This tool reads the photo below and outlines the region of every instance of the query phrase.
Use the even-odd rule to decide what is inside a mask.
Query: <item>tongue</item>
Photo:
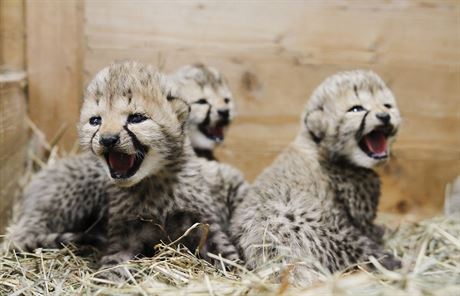
[[[368,148],[372,153],[377,154],[381,154],[385,152],[387,148],[385,135],[381,132],[377,131],[373,131],[364,137],[365,142]]]
[[[132,155],[116,152],[110,152],[108,156],[108,160],[109,164],[112,169],[113,170],[120,173],[127,173],[134,163],[135,157],[136,156]]]
[[[224,130],[222,126],[218,126],[210,128],[208,130],[209,135],[211,135],[214,139],[214,140],[218,141],[222,141],[224,137]]]

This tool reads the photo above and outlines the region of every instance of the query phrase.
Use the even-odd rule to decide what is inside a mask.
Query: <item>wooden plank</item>
[[[26,2],[27,14],[27,51],[29,86],[29,107],[31,119],[43,130],[49,139],[55,135],[62,125],[67,125],[68,128],[63,137],[63,147],[69,149],[76,140],[76,123],[78,119],[82,93],[83,38],[82,40],[83,3],[79,1],[39,1],[29,0]]]
[[[165,47],[173,51],[183,51],[189,48],[196,50],[195,54],[205,58],[210,50],[221,56],[233,54],[239,59],[239,54],[251,52],[254,57],[265,58],[266,54],[277,54],[291,57],[301,64],[335,64],[356,65],[382,63],[415,63],[420,62],[425,65],[452,66],[452,61],[458,66],[460,54],[457,50],[460,42],[448,28],[455,28],[458,23],[459,3],[454,1],[435,3],[430,7],[412,2],[387,4],[383,1],[371,1],[369,5],[362,1],[345,4],[333,1],[313,2],[273,2],[269,4],[253,2],[249,3],[214,2],[202,4],[196,0],[177,4],[152,2],[118,1],[109,6],[99,2],[88,1],[86,12],[88,40],[88,50],[96,49],[115,49],[134,50],[136,54],[148,51],[152,53]]]
[[[183,64],[199,61],[214,65],[226,73],[238,103],[239,117],[231,129],[225,145],[218,152],[220,159],[240,167],[252,181],[277,153],[291,141],[297,132],[300,114],[313,89],[326,77],[338,71],[353,68],[371,69],[379,73],[394,91],[404,118],[404,122],[394,150],[395,158],[385,170],[381,170],[384,182],[382,209],[399,210],[412,207],[431,206],[439,209],[442,204],[444,185],[460,173],[460,1],[329,1],[251,2],[247,3],[190,1],[177,3],[134,1],[118,1],[107,5],[103,2],[85,1],[85,77],[86,81],[99,69],[114,60],[130,58],[161,65],[165,71],[172,71]]]
[[[27,129],[24,119],[26,115],[26,101],[24,88],[26,84],[26,76],[23,70],[25,66],[25,6],[23,0],[0,0],[0,233],[1,235],[11,215],[12,206],[18,192],[18,182],[23,173],[27,146]]]
[[[12,80],[13,74],[4,79],[4,75],[0,73],[0,171],[0,234],[6,225],[11,214],[12,205],[17,193],[18,186],[18,182],[23,173],[27,146],[27,128],[24,118],[26,114],[26,104],[25,93],[23,88],[25,84],[24,73],[17,73],[16,80]]]
[[[25,66],[25,7],[24,0],[0,0],[0,70],[4,69],[13,70],[23,70]]]

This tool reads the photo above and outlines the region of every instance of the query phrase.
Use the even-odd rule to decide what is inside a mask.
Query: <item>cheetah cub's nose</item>
[[[99,141],[100,144],[106,148],[111,148],[115,146],[119,141],[119,135],[111,134],[107,134],[109,135],[102,135]]]
[[[218,113],[221,118],[225,120],[228,120],[229,116],[229,110],[227,109],[223,110],[218,110]]]
[[[388,124],[390,120],[390,115],[388,113],[384,112],[379,112],[381,113],[377,113],[376,116],[383,124]]]

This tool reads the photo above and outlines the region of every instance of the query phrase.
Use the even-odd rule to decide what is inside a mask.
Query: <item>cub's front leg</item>
[[[198,249],[201,256],[207,260],[213,262],[208,256],[208,252],[218,255],[220,255],[226,259],[235,261],[240,259],[239,258],[237,251],[230,239],[228,234],[221,228],[216,218],[208,213],[201,213],[190,209],[188,210],[180,210],[172,211],[167,217],[165,225],[165,229],[170,239],[174,241],[180,237],[192,226],[196,223],[208,224],[208,228],[199,227],[190,231],[187,236],[183,237],[180,243],[184,244],[190,251],[194,251]]]
[[[135,257],[141,250],[141,242],[135,239],[137,231],[133,222],[128,222],[121,220],[114,221],[112,220],[109,225],[108,234],[108,243],[100,262],[101,264],[100,270],[102,270],[101,276],[104,278],[115,280],[129,277],[127,272],[123,267],[119,267],[113,268],[113,267],[127,262]]]
[[[375,242],[380,245],[382,245],[384,244],[384,240],[383,239],[385,234],[386,228],[383,226],[382,225],[370,224],[368,228],[369,229],[364,230],[365,234]]]
[[[154,246],[165,238],[164,231],[160,223],[157,221],[142,219],[137,217],[131,220],[116,219],[112,219],[109,224],[108,235],[108,244],[101,260],[101,270],[105,270],[102,274],[103,277],[112,279],[129,278],[126,268],[121,267],[112,268],[118,265],[125,263],[139,255],[150,256],[154,255]]]
[[[208,215],[204,217],[205,223],[209,224],[208,234],[205,246],[201,252],[207,256],[208,252],[219,255],[228,260],[233,261],[239,261],[240,259],[238,251],[236,247],[232,241],[229,234],[225,231],[218,222],[219,220],[216,216],[212,215]]]
[[[371,256],[377,259],[384,268],[391,270],[397,269],[401,267],[401,261],[396,258],[389,252],[385,251],[381,245],[377,243],[372,239],[367,236],[363,235],[353,236],[355,235],[347,236],[348,244],[351,248],[352,256],[357,257],[359,262],[368,261]],[[359,233],[358,229],[355,233]]]
[[[201,242],[206,239],[207,233],[203,225],[193,229],[190,229],[193,225],[202,221],[200,214],[198,212],[191,210],[177,210],[167,214],[165,225],[165,230],[167,234],[171,241],[177,241],[185,246],[191,251],[193,252],[199,249]]]

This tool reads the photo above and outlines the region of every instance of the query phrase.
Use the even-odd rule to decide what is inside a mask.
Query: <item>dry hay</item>
[[[40,249],[33,253],[20,254],[15,252],[5,252],[0,259],[0,295],[51,295],[74,294],[91,295],[96,294],[113,295],[287,295],[460,295],[460,221],[451,218],[439,217],[418,222],[404,222],[395,230],[388,234],[387,245],[403,262],[403,269],[396,271],[388,271],[374,261],[377,271],[370,273],[361,268],[358,272],[344,274],[324,275],[324,281],[312,287],[303,289],[292,287],[286,283],[276,284],[270,282],[268,278],[273,271],[279,270],[280,266],[270,264],[256,271],[248,271],[244,267],[233,264],[233,270],[219,269],[183,249],[163,244],[157,246],[158,253],[155,257],[134,260],[122,266],[133,276],[122,282],[113,282],[98,278],[96,262],[98,253],[92,251],[88,257],[75,254],[75,248],[67,247],[60,250],[50,250]]]
[[[386,235],[387,247],[403,261],[403,268],[397,271],[388,271],[371,259],[377,270],[371,273],[359,267],[359,271],[339,274],[322,274],[322,281],[311,287],[302,289],[293,287],[283,280],[278,285],[269,281],[270,275],[281,270],[283,275],[283,267],[274,263],[269,264],[255,271],[246,270],[243,266],[228,262],[225,269],[217,268],[184,249],[168,244],[163,244],[156,246],[158,253],[155,257],[134,260],[122,266],[131,274],[130,278],[122,282],[113,282],[99,278],[96,264],[99,254],[93,250],[78,250],[70,245],[59,250],[39,249],[32,253],[17,253],[13,251],[3,251],[0,255],[0,295],[161,295],[406,295],[460,295],[460,221],[453,218],[438,217],[418,222],[404,222]],[[30,177],[36,169],[57,160],[57,140],[48,145],[36,127],[31,124],[35,134],[35,140],[42,149],[33,148],[29,153],[28,171],[26,176]],[[390,222],[395,218],[387,215],[383,221]]]

